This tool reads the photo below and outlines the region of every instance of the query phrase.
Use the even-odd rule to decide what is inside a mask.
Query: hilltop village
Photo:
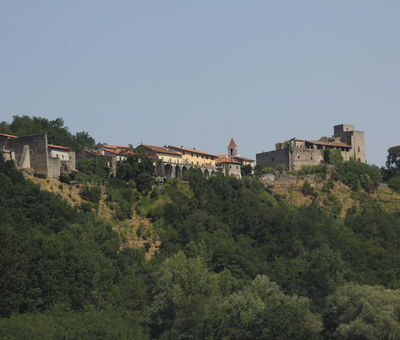
[[[102,156],[107,157],[111,173],[115,175],[118,163],[126,159],[129,154],[142,154],[154,160],[154,164],[157,177],[165,179],[172,178],[181,178],[187,169],[194,168],[201,170],[205,177],[211,176],[217,172],[221,172],[226,175],[242,178],[242,168],[247,167],[250,174],[254,174],[255,160],[240,155],[238,146],[232,137],[227,147],[227,154],[220,155],[182,146],[175,146],[171,145],[159,146],[141,144],[135,148],[128,146],[120,146],[103,144],[97,148],[85,148],[79,151],[75,151],[66,146],[49,144],[47,134],[42,134],[27,136],[17,136],[9,134],[0,133],[0,150],[5,159],[13,160],[18,168],[23,170],[26,175],[39,174],[51,178],[59,178],[61,174],[65,174],[76,170],[76,162],[81,159]],[[293,138],[284,142],[277,143],[274,151],[264,152],[256,154],[257,165],[263,168],[274,168],[281,166],[288,170],[298,170],[303,166],[320,164],[324,162],[324,150],[339,150],[343,160],[353,159],[366,163],[365,136],[364,131],[356,131],[353,125],[341,124],[334,126],[334,133],[332,137],[323,137],[318,140],[313,140]]]

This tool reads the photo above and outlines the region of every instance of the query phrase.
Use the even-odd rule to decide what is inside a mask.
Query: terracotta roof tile
[[[318,145],[330,146],[334,146],[341,147],[351,148],[351,146],[347,144],[339,142],[332,142],[324,141],[310,140],[306,140],[305,142]]]
[[[222,156],[218,156],[218,157],[215,162],[217,163],[215,164],[225,163],[236,164],[241,165],[241,162],[238,161],[228,155],[220,155]]]
[[[19,138],[17,136],[8,134],[0,133],[1,136],[3,136],[11,138]]]
[[[168,149],[164,147],[159,146],[147,145],[143,145],[143,144],[139,146],[141,146],[157,153],[170,154],[176,156],[181,156],[181,153],[171,150]]]
[[[70,150],[70,148],[62,146],[52,144],[48,144],[48,147],[53,148],[61,149],[66,150]]]
[[[229,147],[236,147],[237,146],[233,138],[231,138],[229,145]]]
[[[129,147],[127,146],[120,146],[110,145],[104,144],[103,147],[109,149],[129,149]]]
[[[168,148],[172,148],[183,151],[188,152],[195,153],[208,156],[217,157],[216,155],[208,153],[195,149],[191,149],[183,147],[169,146],[168,147]]]
[[[246,161],[254,162],[254,160],[252,159],[240,156],[236,156],[235,158]]]
[[[243,161],[247,161],[254,162],[254,160],[252,159],[246,158],[241,156],[237,156],[233,157],[232,156],[228,154],[223,154],[225,155],[220,155],[216,156],[219,157],[216,159],[221,158],[232,158],[239,161],[240,163],[241,159]]]

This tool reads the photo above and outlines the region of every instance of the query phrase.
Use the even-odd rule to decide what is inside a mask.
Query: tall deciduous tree
[[[386,164],[387,168],[393,168],[395,169],[393,170],[400,171],[400,145],[398,146],[394,146],[388,149],[388,152]]]

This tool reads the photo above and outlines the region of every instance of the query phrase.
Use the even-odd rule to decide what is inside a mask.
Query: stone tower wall
[[[366,158],[365,139],[365,135],[364,131],[353,131],[352,134],[352,141],[351,146],[352,144],[352,150],[354,154],[355,159],[361,162],[366,163]]]

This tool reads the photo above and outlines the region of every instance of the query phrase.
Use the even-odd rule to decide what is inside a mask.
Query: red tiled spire
[[[237,146],[233,138],[231,138],[229,145],[229,147],[236,147]]]

